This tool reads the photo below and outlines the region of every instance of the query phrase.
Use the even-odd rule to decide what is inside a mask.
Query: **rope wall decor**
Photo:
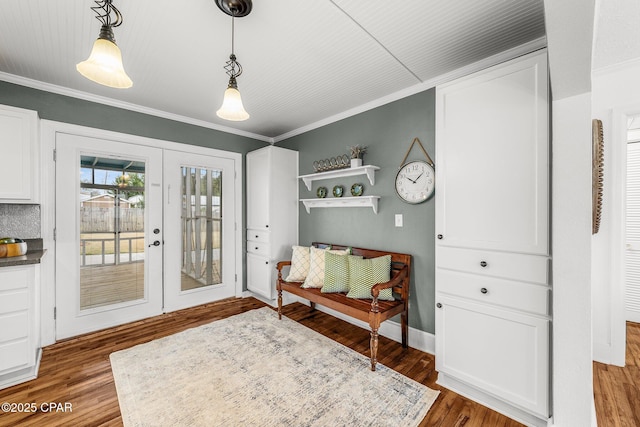
[[[603,191],[603,171],[604,157],[602,121],[594,118],[592,121],[592,234],[598,233],[600,227],[602,211]]]

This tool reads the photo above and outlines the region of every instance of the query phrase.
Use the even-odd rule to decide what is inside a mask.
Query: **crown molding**
[[[172,113],[114,99],[56,85],[3,72],[0,71],[0,80],[11,83],[35,89],[106,105],[114,107],[137,112],[201,127],[250,138],[273,144],[273,139],[266,136],[244,131],[221,125]]]

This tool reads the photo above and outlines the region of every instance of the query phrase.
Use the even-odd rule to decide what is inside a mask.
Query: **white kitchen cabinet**
[[[23,266],[9,266],[0,268],[0,388],[4,388],[35,378],[37,373],[40,358],[39,317],[39,297],[40,265],[25,265]]]
[[[274,146],[270,146],[247,153],[247,243],[247,289],[269,299],[275,298],[276,262],[291,258],[292,246],[298,243],[298,152]]]
[[[546,425],[551,415],[550,398],[550,336],[551,332],[549,270],[549,119],[546,51],[540,51],[443,85],[436,89],[436,300],[436,367],[439,373],[439,383],[529,425]]]
[[[39,164],[38,135],[38,121],[37,112],[29,110],[2,105],[0,105],[0,154],[3,166],[0,170],[0,203],[38,203],[38,186],[40,169]]]

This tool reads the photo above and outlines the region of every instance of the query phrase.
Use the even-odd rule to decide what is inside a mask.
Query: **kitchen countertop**
[[[0,258],[0,267],[18,266],[23,265],[37,264],[41,262],[41,258],[45,255],[47,249],[43,249],[43,244],[42,239],[24,239],[27,243],[27,253],[22,256]]]

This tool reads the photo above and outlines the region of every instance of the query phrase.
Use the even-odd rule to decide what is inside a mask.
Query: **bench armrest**
[[[290,261],[281,261],[276,264],[276,268],[278,272],[277,275],[277,279],[276,288],[280,291],[281,288],[280,283],[283,282],[282,271],[282,269],[286,266],[290,266],[292,261],[288,260]]]
[[[398,286],[402,286],[404,280],[408,277],[409,271],[408,266],[404,265],[400,271],[396,273],[390,281],[374,285],[371,290],[371,294],[373,298],[372,306],[375,310],[377,307],[379,294],[381,290],[386,289],[392,288]],[[402,299],[406,300],[407,296],[403,288]]]
[[[283,268],[286,266],[290,266],[291,265],[291,261],[290,260],[288,261],[279,261],[276,266],[276,268],[280,273],[282,269]]]

